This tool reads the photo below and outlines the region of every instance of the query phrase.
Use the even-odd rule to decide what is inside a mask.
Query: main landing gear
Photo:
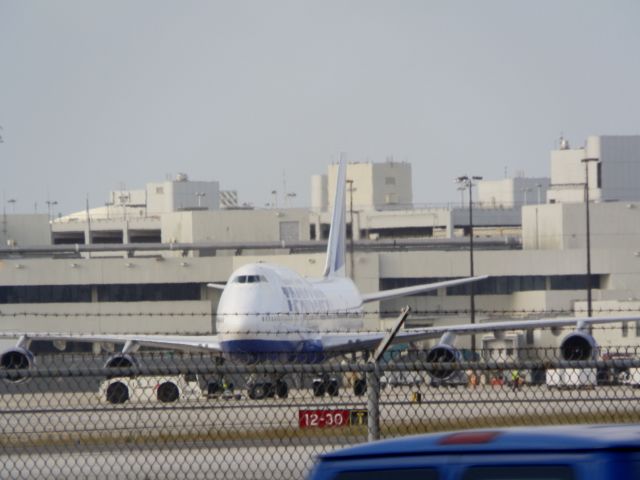
[[[288,398],[289,387],[286,381],[282,379],[277,379],[272,381],[251,381],[247,384],[248,394],[249,398],[259,400],[266,398],[273,398],[277,396],[279,398]]]
[[[259,400],[276,397],[283,399],[288,397],[289,391],[289,385],[282,377],[275,379],[250,379],[247,385],[248,398],[255,400]],[[340,382],[338,378],[328,376],[314,378],[312,382],[312,392],[314,397],[322,397],[326,395],[330,397],[337,397],[340,393]],[[353,382],[353,392],[355,396],[362,396],[366,394],[367,390],[366,380],[363,378],[356,378]]]
[[[324,376],[325,377],[314,378],[312,385],[312,389],[314,397],[321,397],[326,394],[331,397],[339,396],[340,390],[340,383],[338,379],[334,377]],[[353,392],[355,396],[362,396],[366,394],[367,389],[366,380],[363,378],[355,378],[353,381]]]
[[[338,395],[340,389],[338,380],[335,378],[326,376],[321,378],[315,378],[312,383],[312,389],[314,397],[321,397],[325,395],[325,393],[330,396],[333,397]]]

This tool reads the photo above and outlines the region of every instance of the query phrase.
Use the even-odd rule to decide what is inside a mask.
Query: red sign
[[[299,410],[299,428],[328,428],[341,427],[353,425],[366,425],[367,419],[367,410],[348,410]]]
[[[299,410],[299,428],[329,428],[347,426],[350,424],[350,410]]]

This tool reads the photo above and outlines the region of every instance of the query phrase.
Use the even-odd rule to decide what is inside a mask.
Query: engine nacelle
[[[105,369],[114,369],[114,374],[108,376],[107,378],[111,378],[116,377],[121,375],[115,373],[117,370],[122,368],[126,369],[138,366],[138,363],[134,356],[120,353],[112,356],[107,360],[104,366]]]
[[[456,363],[460,358],[460,352],[449,344],[440,343],[429,350],[426,357],[426,363]],[[451,378],[455,370],[443,368],[441,369],[433,369],[428,372],[431,377],[440,380],[445,380]]]
[[[180,396],[180,390],[178,386],[175,382],[169,381],[165,381],[157,386],[156,392],[158,401],[165,403],[170,403],[174,402],[178,400]]]
[[[595,359],[597,356],[597,344],[594,338],[587,332],[578,330],[567,335],[562,341],[560,347],[560,352],[562,360],[573,360],[582,361]]]
[[[10,372],[7,380],[13,383],[18,383],[27,380],[28,376],[17,374],[11,374],[11,370],[16,370],[31,369],[35,362],[35,358],[32,352],[26,349],[19,347],[15,347],[5,351],[0,356],[0,366],[1,368]]]

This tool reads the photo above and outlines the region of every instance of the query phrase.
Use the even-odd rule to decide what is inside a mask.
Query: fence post
[[[373,369],[366,374],[367,384],[367,402],[368,418],[367,422],[368,432],[368,442],[379,440],[380,436],[380,406],[379,402],[380,398],[380,367],[377,361],[373,363]]]
[[[402,310],[393,327],[381,340],[369,362],[374,366],[372,370],[366,374],[367,391],[368,399],[367,403],[368,415],[368,441],[374,441],[380,439],[380,379],[381,375],[380,362],[384,354],[405,321],[411,310],[410,306],[405,306]]]

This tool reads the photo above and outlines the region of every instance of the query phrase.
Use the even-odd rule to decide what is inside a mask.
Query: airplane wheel
[[[124,403],[129,400],[129,389],[123,382],[117,381],[112,383],[107,387],[106,394],[106,398],[109,403],[114,404],[120,404]]]
[[[179,398],[179,389],[174,383],[170,382],[164,382],[158,387],[157,392],[157,398],[159,402],[166,403],[171,403],[177,401]]]
[[[265,398],[267,394],[266,388],[265,384],[261,383],[256,383],[250,386],[248,395],[250,399],[259,400]]]
[[[329,381],[328,382],[326,386],[326,390],[329,396],[334,397],[338,395],[339,393],[339,388],[338,381],[334,379],[333,379]]]
[[[276,394],[276,386],[272,383],[266,383],[265,385],[266,393],[266,397],[269,398],[274,398]]]
[[[276,395],[280,398],[287,398],[288,396],[289,389],[288,384],[284,381],[280,380],[276,382],[275,391],[276,389]]]
[[[363,379],[356,379],[354,383],[353,390],[355,395],[358,396],[362,396],[366,393],[367,389],[366,381]]]
[[[325,382],[317,380],[319,381],[313,381],[313,393],[315,397],[322,397],[325,393],[326,389],[326,385]]]

